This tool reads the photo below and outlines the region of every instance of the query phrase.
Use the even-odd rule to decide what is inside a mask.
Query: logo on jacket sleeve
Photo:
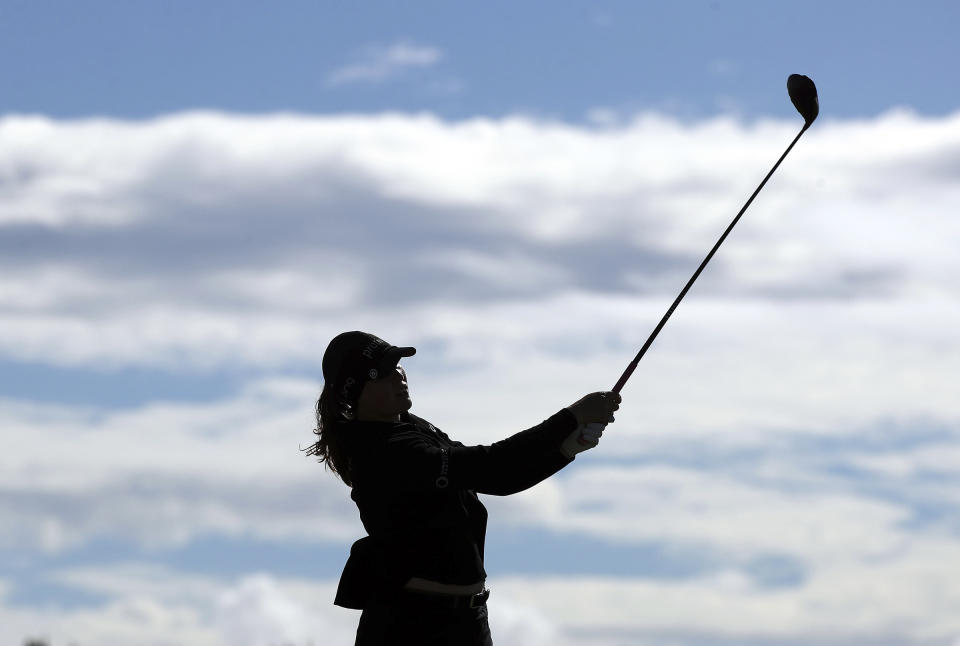
[[[449,453],[448,449],[441,449],[441,472],[435,481],[435,486],[439,489],[445,489],[450,484],[447,476],[449,465]]]

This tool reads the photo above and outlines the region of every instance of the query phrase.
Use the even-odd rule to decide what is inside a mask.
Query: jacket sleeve
[[[563,409],[541,423],[490,445],[464,446],[457,443],[448,447],[438,447],[421,432],[414,430],[395,433],[387,440],[388,461],[394,471],[393,477],[398,486],[420,490],[469,489],[485,494],[508,495],[522,491],[540,482],[573,461],[561,453],[559,448],[564,439],[577,428],[576,419],[569,410]]]

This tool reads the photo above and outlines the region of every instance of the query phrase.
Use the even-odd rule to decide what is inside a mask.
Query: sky
[[[416,413],[466,444],[489,444],[537,423],[588,392],[610,388],[721,232],[802,125],[785,92],[788,74],[806,73],[818,84],[820,114],[674,314],[624,390],[621,410],[598,446],[546,481],[514,497],[482,497],[490,512],[486,554],[492,634],[498,646],[880,646],[960,646],[960,406],[954,385],[960,362],[960,268],[954,245],[960,234],[960,97],[949,75],[960,51],[954,34],[960,11],[953,3],[569,2],[565,3],[35,2],[0,2],[0,437],[0,642],[42,637],[55,646],[352,644],[359,613],[331,605],[351,543],[365,534],[346,486],[299,450],[311,443],[323,350],[337,332],[360,328],[419,351],[404,361]]]

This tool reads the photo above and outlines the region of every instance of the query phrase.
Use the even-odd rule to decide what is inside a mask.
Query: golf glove
[[[568,458],[573,458],[576,454],[597,446],[607,424],[601,423],[592,423],[586,425],[578,426],[576,430],[567,437],[561,445],[561,452]]]

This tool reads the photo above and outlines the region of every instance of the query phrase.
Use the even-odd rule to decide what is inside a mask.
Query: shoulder
[[[387,450],[410,451],[431,451],[460,445],[451,441],[449,437],[428,421],[418,416],[407,413],[403,417],[401,423],[395,425],[386,440]]]
[[[459,443],[451,440],[449,436],[440,429],[428,421],[415,415],[407,413],[406,416],[410,423],[417,427],[421,432],[429,434],[432,437],[439,438],[445,442],[454,445],[459,445]]]
[[[440,430],[431,423],[423,418],[407,412],[402,418],[402,420],[415,427],[421,430],[434,433]]]
[[[406,419],[394,425],[385,439],[388,444],[393,446],[426,441],[432,434],[430,425],[426,421],[412,415],[408,415]]]

